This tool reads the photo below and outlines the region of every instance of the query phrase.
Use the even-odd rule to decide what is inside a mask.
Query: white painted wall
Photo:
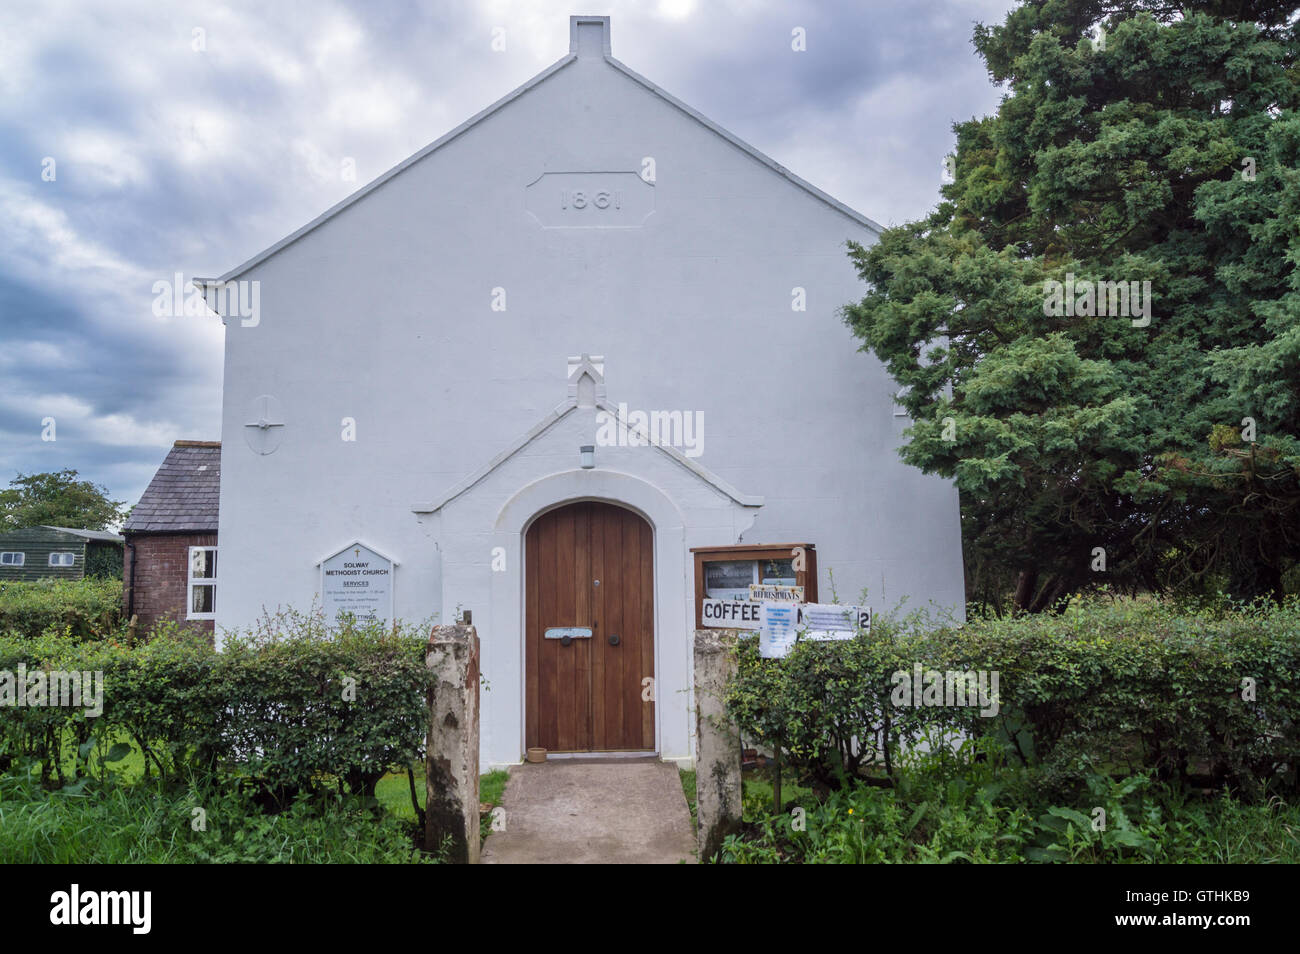
[[[881,364],[861,352],[836,310],[864,294],[843,248],[846,238],[872,242],[873,230],[741,149],[605,60],[597,33],[568,64],[236,278],[261,282],[260,324],[226,323],[218,628],[247,627],[267,608],[310,605],[319,587],[316,559],[360,537],[397,560],[395,610],[402,619],[449,618],[458,602],[475,611],[493,694],[518,694],[519,594],[491,577],[489,547],[527,524],[516,512],[499,527],[508,496],[549,474],[571,474],[548,486],[556,493],[613,493],[578,470],[577,415],[546,432],[546,452],[522,452],[436,516],[416,516],[414,504],[438,499],[511,445],[566,399],[566,356],[603,353],[608,400],[635,408],[704,412],[703,466],[742,493],[764,497],[763,506],[737,523],[724,518],[735,506],[655,449],[597,449],[597,465],[639,482],[665,514],[701,495],[711,503],[656,540],[657,580],[688,562],[687,546],[752,543],[810,540],[817,545],[822,598],[830,598],[828,571],[843,602],[855,601],[864,586],[877,610],[901,600],[960,608],[963,600],[957,496],[952,486],[902,465],[895,451],[906,419],[894,416],[893,387]],[[547,172],[638,172],[647,156],[655,159],[654,211],[639,228],[544,228],[526,208],[526,187]],[[683,569],[681,581],[659,591],[660,649],[665,677],[689,686],[688,630],[692,580]],[[523,743],[517,707],[485,700],[484,763],[516,761]],[[257,396],[275,395],[285,418],[276,452],[258,456],[244,440]],[[661,752],[666,758],[689,755],[686,694],[661,691]],[[807,289],[807,312],[791,311],[793,287]],[[357,419],[357,441],[341,441],[343,417]],[[507,311],[490,310],[496,287],[506,291]]]

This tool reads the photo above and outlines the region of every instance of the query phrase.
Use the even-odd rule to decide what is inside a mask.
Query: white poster
[[[765,601],[760,604],[760,655],[764,658],[783,658],[788,654],[797,637],[798,603]]]
[[[800,627],[804,638],[816,641],[853,639],[859,629],[870,631],[871,621],[871,612],[869,607],[810,603],[800,606]]]

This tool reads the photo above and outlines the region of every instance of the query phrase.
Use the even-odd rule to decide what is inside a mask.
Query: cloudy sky
[[[219,439],[223,329],[216,317],[154,317],[156,281],[222,274],[298,227],[568,53],[568,14],[611,14],[612,55],[815,185],[884,225],[918,218],[937,202],[942,157],[953,147],[952,122],[993,112],[1000,96],[969,44],[975,22],[1000,22],[1012,0],[604,0],[261,1],[226,4],[147,0],[7,0],[0,8],[0,488],[17,474],[73,468],[130,504],[137,500],[174,438]],[[807,52],[791,51],[791,30],[806,30]],[[343,181],[345,157],[355,159],[356,181]]]

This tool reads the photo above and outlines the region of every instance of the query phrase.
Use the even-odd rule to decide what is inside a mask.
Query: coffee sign
[[[702,602],[702,622],[704,627],[721,628],[756,629],[760,621],[760,603],[742,600],[704,598]]]
[[[336,624],[341,614],[351,614],[359,623],[380,622],[388,626],[393,620],[393,574],[395,562],[360,542],[355,543],[321,562],[321,598],[323,612],[328,623]]]

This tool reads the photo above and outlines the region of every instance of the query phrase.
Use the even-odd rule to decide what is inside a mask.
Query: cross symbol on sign
[[[354,550],[354,554],[356,558],[359,558],[359,548],[355,549]]]

